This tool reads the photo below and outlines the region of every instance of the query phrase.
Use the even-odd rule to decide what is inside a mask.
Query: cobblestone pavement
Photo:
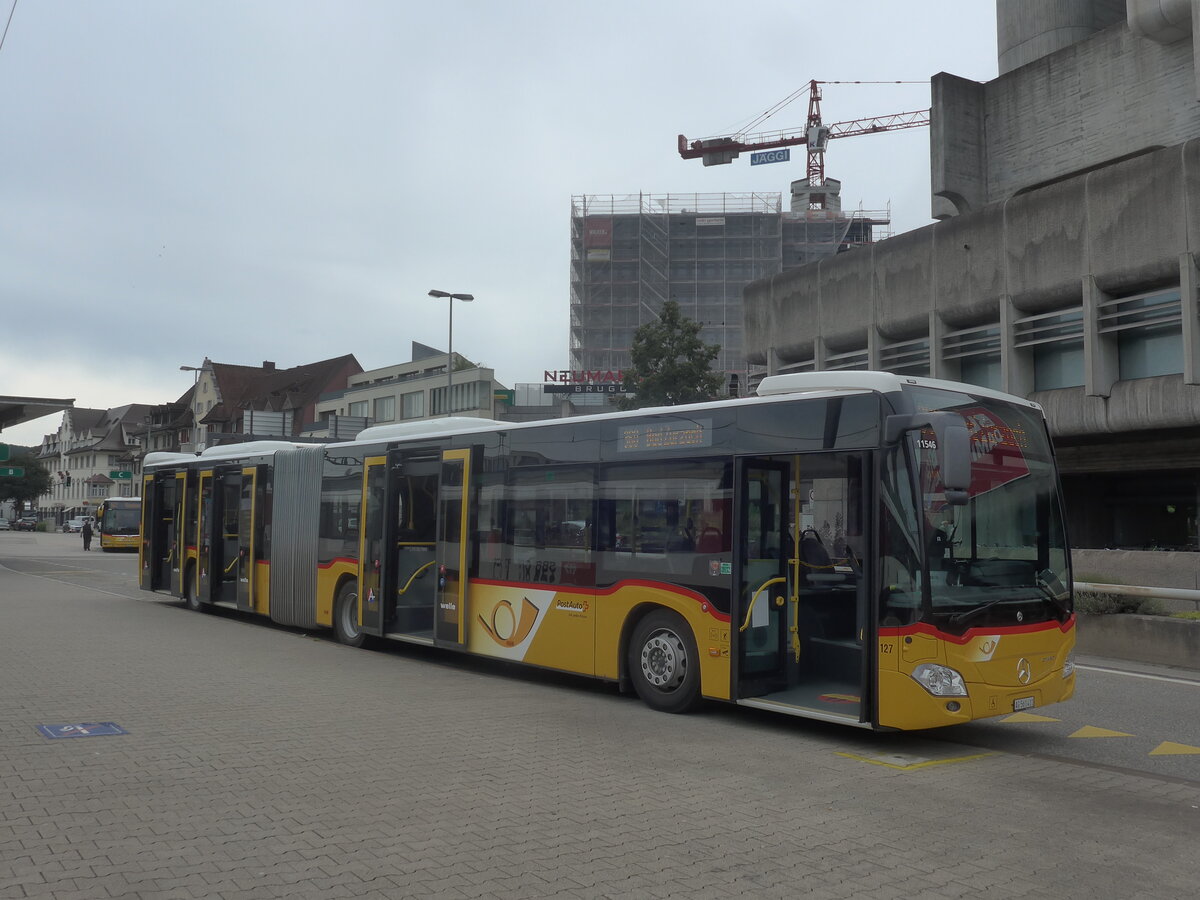
[[[351,650],[326,639],[233,616],[189,613],[170,601],[128,590],[71,585],[7,568],[0,553],[0,898],[528,897],[701,898],[1181,898],[1195,896],[1199,872],[1200,784],[957,745],[919,735],[878,735],[718,706],[684,717],[657,714],[611,687],[551,674],[505,669],[419,648]],[[49,740],[38,724],[116,722],[129,734]]]

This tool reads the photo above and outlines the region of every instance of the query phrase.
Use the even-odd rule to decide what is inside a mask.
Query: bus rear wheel
[[[333,616],[334,631],[339,642],[352,647],[361,647],[365,640],[365,635],[359,625],[357,583],[348,581],[340,590],[335,601]]]
[[[655,710],[671,713],[682,713],[694,708],[700,702],[698,655],[692,633],[683,618],[671,611],[659,609],[645,616],[634,629],[628,652],[628,670],[637,693],[645,703]]]

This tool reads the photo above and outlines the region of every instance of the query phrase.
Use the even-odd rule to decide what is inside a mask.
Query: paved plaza
[[[1181,898],[1195,896],[1199,873],[1200,784],[956,744],[942,736],[873,734],[719,706],[683,717],[655,713],[609,685],[468,661],[424,648],[348,649],[327,638],[233,616],[189,613],[173,602],[134,590],[132,558],[83,552],[69,536],[0,534],[0,898],[190,898],[339,897],[774,898]],[[110,722],[127,734],[50,739],[37,726]]]

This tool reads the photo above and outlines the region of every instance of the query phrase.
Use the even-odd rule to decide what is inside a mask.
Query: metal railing
[[[1123,596],[1154,598],[1168,600],[1178,600],[1195,603],[1198,611],[1200,611],[1200,590],[1109,584],[1075,581],[1073,585],[1076,591],[1085,591]]]

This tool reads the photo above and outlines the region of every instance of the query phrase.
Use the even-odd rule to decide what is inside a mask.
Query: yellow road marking
[[[1127,733],[1100,728],[1092,726],[1085,726],[1068,736],[1072,738],[1090,738],[1113,737],[1133,737],[1134,735]]]
[[[1022,712],[1011,714],[1000,722],[1009,723],[1034,723],[1057,722],[1062,721],[1055,718]]]
[[[1200,747],[1192,746],[1174,742],[1167,741],[1162,743],[1155,749],[1150,751],[1149,755],[1177,755],[1200,754]]]
[[[897,754],[874,757],[870,757],[838,751],[837,755],[855,760],[898,770],[909,771],[940,765],[967,762],[993,756],[999,754],[991,752],[962,757],[933,760],[916,757],[907,757]]]

